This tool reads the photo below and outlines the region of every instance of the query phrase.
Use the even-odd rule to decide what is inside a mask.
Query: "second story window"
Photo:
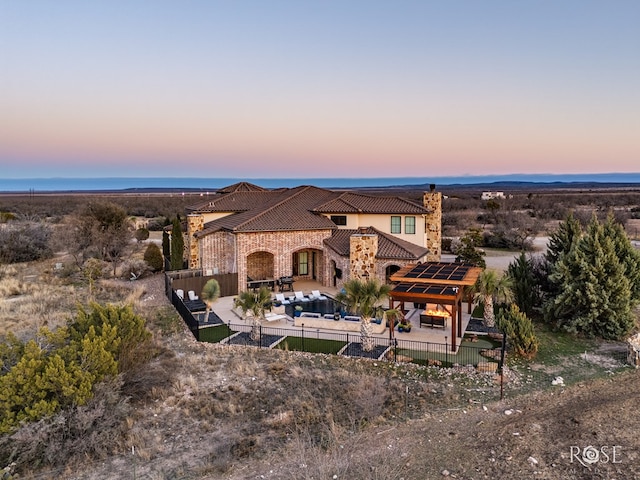
[[[415,234],[416,232],[416,217],[414,216],[406,216],[405,219],[405,233],[408,234]]]
[[[401,216],[391,216],[391,233],[394,234],[400,234],[401,232]]]
[[[346,215],[331,215],[330,220],[335,224],[339,226],[346,226],[347,224],[347,219]]]

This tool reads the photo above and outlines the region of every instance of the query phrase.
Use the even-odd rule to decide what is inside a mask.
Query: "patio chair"
[[[325,300],[328,298],[327,297],[321,294],[319,290],[312,290],[311,294],[310,294],[309,298],[313,300]]]
[[[176,291],[176,295],[182,300],[184,300],[184,290],[182,289],[177,289]]]
[[[188,292],[188,296],[191,301],[195,301],[199,299],[199,298],[195,293],[195,291],[191,290]]]
[[[274,296],[276,297],[276,301],[282,303],[280,304],[286,305],[292,303],[287,299],[285,298],[284,294],[280,293],[278,293]]]
[[[296,291],[294,293],[296,301],[304,302],[308,302],[309,300],[309,298],[305,297],[302,291]]]

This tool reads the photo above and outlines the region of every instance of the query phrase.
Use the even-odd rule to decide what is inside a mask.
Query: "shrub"
[[[145,260],[141,259],[131,259],[124,263],[122,270],[122,278],[131,280],[135,280],[144,276],[149,270],[149,265]]]
[[[164,260],[162,254],[159,247],[154,243],[150,243],[147,247],[144,254],[144,259],[150,269],[154,272],[162,271],[164,264]]]
[[[49,244],[51,236],[51,230],[49,226],[43,223],[27,222],[13,222],[4,226],[0,231],[0,262],[7,263],[15,263],[32,261],[50,257],[53,255]]]
[[[535,334],[532,322],[524,313],[520,311],[517,305],[513,304],[508,308],[500,311],[496,319],[497,326],[506,334],[509,346],[515,354],[528,359],[535,357],[539,347],[539,342]]]
[[[135,231],[134,235],[137,242],[139,243],[148,239],[150,234],[148,229],[146,228],[139,228]]]

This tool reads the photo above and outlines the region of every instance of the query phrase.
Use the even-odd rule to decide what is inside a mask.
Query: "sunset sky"
[[[640,172],[640,1],[387,0],[70,1],[0,0],[0,178],[128,176],[229,177],[385,177],[473,175],[515,173]]]

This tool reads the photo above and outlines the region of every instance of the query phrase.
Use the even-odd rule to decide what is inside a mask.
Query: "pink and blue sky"
[[[640,2],[633,0],[523,0],[226,0],[150,1],[0,0],[0,176],[6,178],[129,176],[230,177],[358,177],[478,175],[482,174],[640,172]]]

